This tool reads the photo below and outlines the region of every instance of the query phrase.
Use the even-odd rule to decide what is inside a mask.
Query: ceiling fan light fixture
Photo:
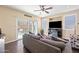
[[[40,6],[40,10],[33,10],[36,11],[41,11],[46,13],[49,14],[49,11],[47,11],[54,8],[52,6],[47,7],[49,8],[44,7],[49,5],[38,5]]]

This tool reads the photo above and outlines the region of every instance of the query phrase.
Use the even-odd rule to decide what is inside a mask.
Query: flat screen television
[[[49,28],[62,28],[62,21],[55,21],[53,22],[49,22]]]

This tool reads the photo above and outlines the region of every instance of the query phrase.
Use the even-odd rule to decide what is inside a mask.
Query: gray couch
[[[30,52],[35,53],[61,53],[62,51],[65,47],[65,43],[61,42],[57,42],[52,40],[44,41],[45,40],[40,40],[40,37],[33,35],[28,34],[24,34],[23,37],[23,43],[24,47],[30,51]]]

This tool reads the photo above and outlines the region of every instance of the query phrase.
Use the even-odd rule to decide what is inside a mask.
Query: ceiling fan
[[[48,14],[49,14],[48,10],[53,9],[52,5],[51,7],[45,7],[48,5],[39,5],[40,9],[41,10],[33,10],[36,11],[42,11]]]

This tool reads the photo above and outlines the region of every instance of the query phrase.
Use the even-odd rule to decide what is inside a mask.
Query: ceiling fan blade
[[[40,10],[33,10],[36,11],[42,11]]]
[[[52,7],[50,7],[48,8],[44,9],[47,10],[54,8]]]
[[[45,7],[42,5],[40,5],[41,10],[43,8]]]
[[[44,5],[40,5],[40,7],[44,8]]]
[[[49,14],[48,10],[47,12],[46,10],[45,12]]]

